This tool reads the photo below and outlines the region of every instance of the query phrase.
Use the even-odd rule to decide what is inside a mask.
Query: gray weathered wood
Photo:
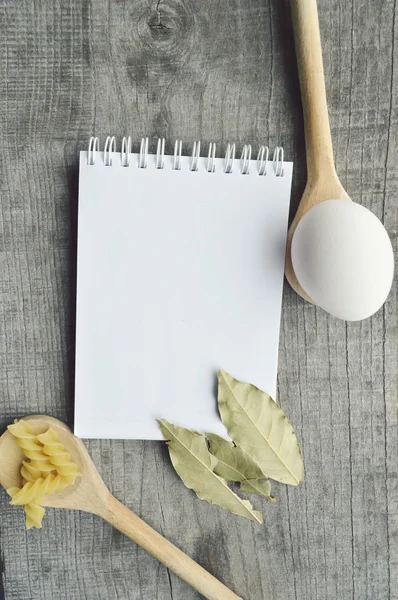
[[[1,167],[0,250],[0,346],[1,422],[3,426],[15,417],[34,412],[46,413],[71,422],[73,390],[77,150],[84,148],[90,135],[131,134],[136,142],[144,134],[168,137],[170,152],[172,139],[216,141],[221,149],[227,142],[283,144],[288,158],[296,161],[292,205],[296,207],[305,179],[302,119],[287,0],[162,1],[4,0],[0,3],[0,157]],[[89,442],[89,449],[104,478],[118,498],[248,600],[341,600],[385,600],[398,598],[397,284],[384,307],[372,320],[347,325],[306,304],[286,286],[280,344],[279,401],[295,425],[304,450],[306,482],[296,489],[275,485],[276,504],[253,500],[265,513],[265,526],[256,526],[200,501],[179,482],[162,443],[114,441]],[[333,139],[339,176],[353,199],[372,209],[384,221],[397,250],[398,150],[398,61],[396,0],[319,0],[320,18]],[[24,532],[22,512],[8,506],[6,494],[1,492],[1,550],[6,600],[169,600],[195,600],[199,595],[120,534],[90,515],[49,510],[42,531]]]

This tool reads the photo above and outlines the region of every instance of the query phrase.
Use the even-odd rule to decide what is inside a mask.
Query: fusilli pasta
[[[31,465],[39,471],[43,473],[47,472],[51,472],[54,468],[46,455],[43,451],[43,447],[38,440],[36,435],[32,431],[30,426],[27,421],[20,420],[13,424],[8,426],[8,429],[15,438],[18,445],[23,451],[25,455],[30,461]]]
[[[23,461],[22,464],[21,470],[20,472],[22,477],[25,482],[31,481],[32,482],[42,476],[42,471],[31,464],[31,462],[27,461]]]
[[[45,513],[45,509],[41,506],[36,504],[28,504],[24,506],[24,510],[26,517],[26,529],[30,529],[33,527],[38,528],[42,528],[42,521]]]
[[[16,438],[16,442],[23,451],[28,460],[23,460],[21,468],[22,488],[15,487],[7,490],[11,497],[10,504],[15,505],[23,505],[26,517],[26,529],[34,527],[41,528],[45,510],[41,504],[43,497],[60,491],[69,485],[73,484],[76,478],[81,475],[78,471],[76,465],[71,459],[70,455],[59,441],[57,435],[54,430],[50,429],[45,433],[37,436],[32,431],[28,422],[21,420],[9,426],[9,431]]]
[[[38,441],[43,445],[43,451],[50,461],[58,474],[65,476],[79,476],[80,474],[77,470],[76,464],[72,461],[70,455],[59,441],[57,435],[53,429],[49,428],[46,432],[37,436]]]
[[[40,478],[33,482],[28,482],[24,484],[22,488],[12,488],[8,491],[12,497],[10,504],[15,505],[40,504],[44,496],[47,496],[60,491],[69,485],[69,481],[64,479],[61,475],[57,475],[49,474],[44,479]]]

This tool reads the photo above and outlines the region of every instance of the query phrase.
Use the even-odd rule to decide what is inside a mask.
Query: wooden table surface
[[[244,142],[284,146],[287,159],[295,161],[292,214],[306,183],[302,117],[288,2],[284,0],[117,0],[1,0],[0,5],[0,152],[1,174],[0,243],[0,339],[1,425],[28,413],[47,413],[71,423],[73,416],[76,232],[78,154],[95,131],[103,145],[106,134],[132,134],[136,150],[141,136],[150,135],[152,151],[158,136],[166,136],[170,153],[175,138],[182,138],[187,153],[193,140],[215,141],[221,156],[228,141],[235,141],[240,151]],[[297,488],[273,486],[279,502],[253,501],[265,514],[264,526],[255,525],[199,500],[176,477],[163,442],[92,441],[86,445],[105,480],[117,497],[247,600],[388,600],[398,599],[397,284],[379,314],[361,323],[344,323],[305,303],[285,285],[281,331],[278,400],[294,424],[305,455],[306,481]],[[397,250],[398,164],[398,13],[395,0],[319,0],[319,11],[332,131],[338,174],[352,198],[372,210],[384,223]],[[194,600],[200,596],[134,544],[99,519],[84,513],[48,510],[42,531],[24,531],[22,511],[8,506],[6,492],[0,492],[2,584],[6,600]]]

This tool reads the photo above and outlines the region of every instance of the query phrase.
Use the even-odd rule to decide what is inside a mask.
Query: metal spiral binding
[[[240,161],[241,167],[241,171],[242,175],[249,174],[250,170],[251,151],[251,146],[249,143],[248,145],[244,145],[242,152]]]
[[[235,146],[234,142],[233,144],[228,143],[226,151],[224,173],[232,173],[233,166],[235,157]]]
[[[200,152],[201,142],[199,141],[195,141],[193,145],[193,149],[191,162],[190,169],[192,171],[198,171],[198,163],[200,156]]]
[[[147,166],[148,149],[149,141],[147,136],[146,138],[142,138],[140,146],[139,159],[138,164],[138,168],[146,168]]]
[[[260,145],[257,157],[257,175],[266,177],[270,152],[268,146]],[[240,167],[240,173],[244,175],[249,174],[254,162],[252,158],[252,148],[250,144],[245,144],[239,161]],[[103,157],[103,165],[107,167],[112,166],[116,147],[116,140],[114,136],[107,136],[105,143]],[[274,151],[272,161],[275,177],[284,177],[284,148],[277,146]],[[132,144],[131,136],[123,137],[120,158],[122,167],[131,167]],[[225,155],[223,173],[228,174],[233,172],[237,162],[235,158],[235,143],[228,143]],[[149,139],[146,137],[141,139],[138,157],[138,168],[147,168]],[[91,137],[89,142],[87,156],[87,165],[94,166],[96,162],[99,145],[98,137]],[[193,144],[193,149],[188,168],[192,171],[198,171],[200,166],[200,158],[201,142],[196,140]],[[204,163],[207,172],[214,173],[216,169],[216,143],[210,143],[207,156]],[[163,169],[165,165],[165,138],[159,138],[155,158],[155,169]],[[182,141],[176,139],[172,159],[172,170],[182,170]]]
[[[269,156],[269,150],[268,146],[265,146],[261,145],[259,149],[258,155],[257,158],[257,165],[258,175],[263,176],[267,174],[267,163]]]
[[[216,145],[215,143],[209,143],[209,148],[207,162],[207,172],[209,172],[213,173],[215,170],[215,163]]]
[[[131,145],[131,138],[129,135],[128,138],[124,137],[123,138],[122,142],[121,159],[121,165],[124,167],[129,167],[130,163]]]
[[[108,136],[105,143],[104,150],[104,165],[107,166],[112,166],[112,153],[115,152],[116,146],[116,141],[115,136]]]
[[[96,154],[99,150],[99,141],[98,137],[91,137],[89,143],[88,153],[87,164],[91,166],[95,164]]]
[[[157,151],[156,155],[155,168],[158,169],[163,169],[164,167],[164,160],[165,142],[165,138],[159,138],[157,145]]]
[[[180,140],[176,140],[175,143],[174,149],[173,164],[172,168],[175,170],[180,170],[181,168],[181,161],[182,145],[182,141]]]
[[[276,147],[274,153],[273,157],[273,161],[274,169],[276,177],[283,177],[284,171],[283,165],[284,159],[284,151],[282,147]]]

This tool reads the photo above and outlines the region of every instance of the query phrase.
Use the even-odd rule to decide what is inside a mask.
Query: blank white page
[[[221,367],[236,378],[253,383],[276,398],[277,361],[286,238],[292,171],[292,163],[284,163],[284,177],[276,177],[270,161],[265,177],[258,174],[255,161],[250,161],[250,174],[242,175],[237,160],[232,173],[224,174],[224,159],[215,159],[215,173],[206,172],[205,159],[200,158],[198,172],[189,171],[190,159],[182,156],[181,170],[172,170],[172,157],[166,155],[164,169],[155,169],[155,156],[149,155],[147,168],[138,168],[138,155],[131,154],[129,167],[121,167],[121,153],[113,153],[112,166],[105,166],[103,153],[97,153],[95,165],[87,165],[87,151],[80,154],[77,296],[75,434],[85,438],[113,438],[158,439],[162,438],[156,419],[164,418],[176,424],[200,431],[225,432],[217,411],[216,374]]]

